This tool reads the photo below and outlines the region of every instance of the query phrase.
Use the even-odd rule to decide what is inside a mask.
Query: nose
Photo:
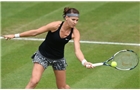
[[[77,21],[75,19],[74,24],[77,24]]]

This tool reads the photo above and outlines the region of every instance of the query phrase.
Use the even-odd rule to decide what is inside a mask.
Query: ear
[[[66,15],[65,20],[68,20],[69,17],[67,16]]]

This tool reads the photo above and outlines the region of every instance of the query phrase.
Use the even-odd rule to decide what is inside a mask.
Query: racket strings
[[[117,67],[115,68],[124,69],[130,69],[135,67],[138,63],[138,58],[136,54],[135,53],[126,51],[127,52],[121,52],[114,56],[114,61],[118,62],[117,63]]]

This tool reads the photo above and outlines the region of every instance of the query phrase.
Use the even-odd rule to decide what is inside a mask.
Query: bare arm
[[[83,54],[80,48],[80,34],[78,30],[76,28],[74,31],[74,36],[73,41],[74,39],[74,45],[75,53],[78,59],[82,62],[82,60],[84,60],[85,59]]]
[[[85,60],[86,60],[80,48],[80,34],[78,30],[76,28],[73,33],[73,37],[74,43],[75,54],[78,59],[81,63]],[[92,63],[86,61],[84,64],[83,62],[84,66],[88,65],[90,66],[86,68],[92,68]]]
[[[19,37],[27,37],[34,36],[44,33],[44,32],[53,31],[57,29],[59,25],[60,21],[56,21],[58,22],[53,22],[41,27],[40,28],[27,31],[23,32],[19,34]],[[15,38],[15,34],[11,34],[7,35],[4,35],[4,38],[9,39]]]

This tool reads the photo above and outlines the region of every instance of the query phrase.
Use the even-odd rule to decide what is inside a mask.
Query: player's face
[[[74,28],[78,22],[79,18],[77,17],[66,17],[66,20],[68,24],[71,28]]]

